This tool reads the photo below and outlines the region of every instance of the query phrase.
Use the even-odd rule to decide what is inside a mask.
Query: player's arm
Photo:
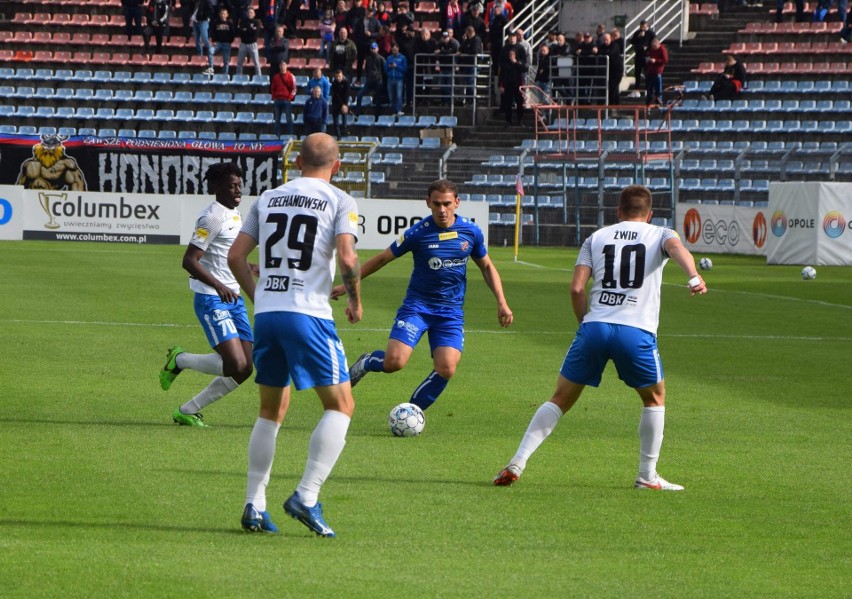
[[[694,258],[691,253],[682,243],[679,238],[673,237],[664,242],[664,248],[669,257],[676,262],[689,278],[688,287],[691,295],[700,294],[704,294],[708,291],[706,285],[696,268]]]
[[[234,292],[217,279],[201,264],[200,259],[204,254],[204,250],[190,243],[188,245],[182,260],[182,267],[194,278],[215,289],[218,295],[222,301],[230,303],[237,300],[238,294]]]
[[[497,300],[498,316],[498,321],[502,327],[506,327],[513,323],[513,315],[506,301],[503,291],[501,278],[496,268],[493,264],[488,254],[481,258],[474,258],[474,261],[480,269],[486,283],[491,290]]]
[[[254,302],[256,283],[252,266],[257,266],[249,264],[248,257],[257,245],[257,241],[251,236],[243,232],[239,232],[228,253],[228,264],[231,271],[249,299]]]
[[[379,270],[392,261],[397,257],[391,252],[390,248],[387,248],[380,253],[370,258],[365,264],[360,267],[360,279],[363,279]],[[346,284],[336,286],[332,289],[331,298],[335,300],[347,293]]]
[[[355,247],[355,236],[343,233],[336,236],[337,261],[343,283],[343,287],[348,298],[348,305],[346,309],[347,318],[350,323],[354,324],[361,320],[363,312],[361,303],[360,290],[361,269],[359,259]]]
[[[573,310],[578,323],[582,324],[585,315],[588,309],[588,301],[586,292],[586,288],[591,276],[592,270],[588,266],[582,265],[576,265],[573,274],[571,285],[571,298]]]

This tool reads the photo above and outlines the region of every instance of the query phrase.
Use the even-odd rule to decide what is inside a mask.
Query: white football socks
[[[240,385],[231,377],[218,376],[210,384],[192,399],[180,407],[180,411],[185,414],[197,414],[205,407],[218,400],[237,388]]]
[[[523,437],[516,454],[510,462],[523,470],[528,459],[554,430],[563,414],[562,410],[552,402],[547,401],[538,408],[531,421]]]
[[[655,473],[663,438],[665,415],[665,407],[660,405],[655,407],[644,407],[639,422],[638,432],[640,440],[639,465],[639,477],[646,480],[651,480]]]
[[[184,352],[177,355],[175,362],[176,366],[181,369],[189,369],[207,374],[223,376],[223,362],[222,358],[218,353],[200,354],[193,354]]]
[[[345,445],[345,439],[351,419],[340,411],[326,410],[313,432],[309,443],[308,454],[304,473],[297,489],[304,504],[309,507],[314,506],[317,502],[319,491],[340,456]]]
[[[259,417],[254,426],[250,438],[248,450],[248,472],[246,496],[246,504],[251,503],[260,512],[266,511],[266,488],[268,483],[276,449],[277,435],[281,425],[277,422]]]

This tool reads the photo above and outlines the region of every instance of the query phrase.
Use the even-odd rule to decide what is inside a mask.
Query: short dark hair
[[[652,195],[649,189],[641,185],[631,185],[624,188],[620,196],[618,207],[624,217],[633,218],[646,214],[651,210],[652,204]]]
[[[430,184],[427,190],[427,199],[430,199],[432,194],[436,192],[442,193],[451,192],[454,197],[458,197],[458,189],[455,183],[447,179],[439,179]]]
[[[242,179],[244,174],[241,168],[236,164],[232,162],[222,162],[210,166],[205,173],[204,179],[208,184],[208,192],[213,186],[225,181],[225,179],[231,176],[236,176]]]

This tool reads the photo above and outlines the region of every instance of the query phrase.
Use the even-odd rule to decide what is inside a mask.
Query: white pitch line
[[[25,324],[106,326],[121,327],[178,328],[198,328],[199,324],[155,323],[113,322],[103,321],[52,320],[0,319],[0,323]],[[829,337],[766,335],[703,334],[693,333],[686,334],[666,333],[664,337],[688,338],[741,339],[752,340],[783,340],[806,341],[852,341],[852,337]],[[514,335],[566,336],[566,338],[572,335],[574,331],[510,331],[499,329],[478,330],[466,329],[464,333],[473,334]],[[355,326],[351,328],[338,328],[339,333],[387,332],[389,327],[375,328],[365,328]]]
[[[720,289],[715,287],[708,290],[708,293],[722,293],[739,294],[758,297],[798,302],[814,304],[828,307],[852,310],[852,305],[837,304],[818,300],[798,298],[788,296],[733,290]],[[574,269],[556,268],[520,261],[514,263],[542,269],[570,272]],[[685,287],[687,286],[673,283],[662,283],[666,286]]]

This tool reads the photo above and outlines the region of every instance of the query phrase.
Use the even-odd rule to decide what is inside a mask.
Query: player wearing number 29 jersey
[[[284,504],[284,511],[320,536],[335,537],[334,531],[326,524],[318,495],[343,449],[354,406],[343,347],[337,334],[329,302],[336,264],[339,268],[348,301],[346,316],[350,323],[357,323],[363,314],[360,298],[360,267],[355,247],[358,214],[354,199],[329,183],[340,167],[338,142],[322,132],[306,136],[295,161],[303,176],[261,195],[249,212],[241,232],[229,252],[228,263],[248,297],[254,301],[256,341],[254,355],[261,406],[249,441],[246,498],[241,524],[244,530],[255,532],[278,532],[267,511],[266,489],[270,476],[278,431],[289,407],[291,379],[297,389],[314,388],[325,412],[311,435],[305,469],[296,490]],[[259,278],[255,283],[247,259],[256,246],[260,249]]]
[[[275,311],[294,312],[331,320],[332,312],[329,301],[335,270],[334,257],[335,237],[343,233],[355,236],[358,220],[357,207],[352,197],[326,182],[315,178],[299,178],[273,190],[266,191],[252,206],[241,231],[258,240],[264,240],[259,249],[262,268],[256,289],[254,301],[256,314]]]
[[[606,364],[613,360],[620,378],[637,391],[644,405],[639,422],[640,452],[638,475],[634,484],[635,488],[677,491],[684,487],[666,481],[656,471],[663,435],[665,411],[665,389],[662,366],[656,343],[663,268],[669,258],[673,259],[689,277],[688,290],[692,295],[706,293],[706,286],[696,270],[694,259],[674,231],[648,224],[651,217],[651,192],[646,188],[635,184],[622,190],[618,208],[619,223],[596,231],[583,244],[576,263],[571,285],[572,307],[580,326],[563,362],[556,388],[550,400],[541,405],[532,419],[515,455],[493,481],[496,486],[512,485],[520,476],[530,456],[553,431],[562,415],[575,404],[586,385],[598,386]],[[587,299],[586,288],[590,278],[595,279]]]
[[[583,318],[584,323],[597,321],[631,326],[656,334],[659,320],[660,294],[663,267],[669,258],[664,245],[670,238],[680,239],[675,231],[643,222],[623,221],[617,224],[598,230],[586,239],[581,248],[576,264],[588,267],[592,272],[593,284],[589,293],[589,310]]]

